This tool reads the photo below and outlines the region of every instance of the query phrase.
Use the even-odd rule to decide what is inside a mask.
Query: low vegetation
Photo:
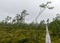
[[[10,23],[6,24],[1,22],[0,25],[0,43],[45,43],[45,36],[46,32],[44,31],[46,31],[44,22],[43,21],[39,24],[31,24],[33,23],[29,24],[23,23],[25,24],[22,23],[17,26],[16,24],[8,24]],[[49,31],[51,38],[52,43],[59,43],[60,41],[60,21],[56,20],[52,21],[54,22],[49,23]]]

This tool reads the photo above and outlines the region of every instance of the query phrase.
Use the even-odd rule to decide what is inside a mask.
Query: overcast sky
[[[41,15],[40,17],[39,15],[38,21],[40,21],[44,19],[45,20],[49,18],[51,22],[51,20],[56,16],[56,14],[60,12],[60,8],[59,3],[60,5],[60,0],[49,0],[45,1],[47,0],[0,0],[0,19],[2,20],[3,19],[7,16],[9,16],[14,17],[16,14],[21,12],[22,10],[26,9],[29,14],[30,15],[26,16],[26,22],[30,22],[34,20],[41,10],[39,6],[40,4],[45,2],[46,4],[47,1],[51,1],[52,1],[51,6],[52,6],[56,7],[52,10],[50,10],[46,9]]]

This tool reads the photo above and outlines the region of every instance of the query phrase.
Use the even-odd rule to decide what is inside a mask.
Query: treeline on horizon
[[[45,39],[46,29],[46,25],[44,20],[43,20],[39,23],[35,23],[33,22],[29,24],[25,23],[25,18],[28,14],[29,15],[26,10],[24,10],[20,13],[22,14],[17,14],[12,20],[12,17],[8,16],[4,19],[5,20],[0,21],[0,43],[45,43]],[[49,31],[51,38],[52,43],[59,43],[60,41],[60,19],[59,18],[60,16],[58,16],[54,18],[52,22],[49,23],[49,19],[47,20],[48,24]]]

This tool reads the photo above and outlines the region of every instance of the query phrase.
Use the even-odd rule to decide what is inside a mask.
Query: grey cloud
[[[0,0],[0,19],[2,19],[6,17],[8,15],[13,17],[14,15],[15,17],[15,14],[19,13],[23,10],[26,9],[30,15],[26,17],[26,21],[33,21],[39,13],[40,11],[39,5],[44,2],[46,2],[46,0]],[[45,19],[49,18],[51,19],[54,18],[56,13],[60,11],[60,10],[58,10],[60,7],[58,4],[60,4],[60,2],[58,0],[56,3],[56,0],[54,1],[50,0],[52,1],[52,6],[55,6],[54,10],[51,11],[50,9],[50,11],[46,9],[42,15],[38,18],[38,22],[39,21],[43,19],[47,20]],[[57,4],[57,2],[58,2],[58,3]],[[57,6],[58,6],[58,7],[57,8]],[[48,11],[49,11],[49,12],[48,13]],[[50,15],[49,16],[49,14],[50,14]]]

